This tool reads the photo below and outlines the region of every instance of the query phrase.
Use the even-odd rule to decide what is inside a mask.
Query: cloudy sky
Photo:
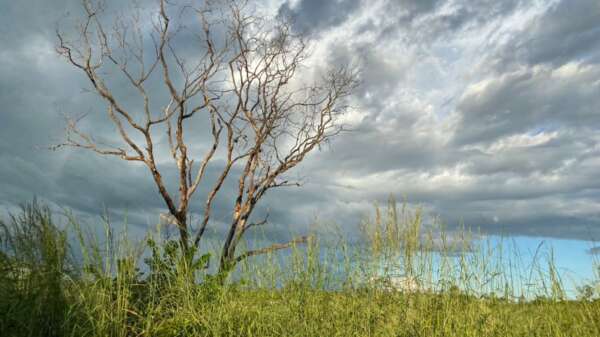
[[[294,18],[294,29],[309,36],[312,42],[312,66],[351,63],[360,69],[362,83],[353,97],[354,109],[348,118],[352,129],[312,156],[294,172],[304,180],[304,187],[278,190],[264,200],[262,211],[269,210],[272,228],[301,228],[314,220],[352,227],[373,210],[373,202],[384,202],[391,195],[423,207],[430,216],[439,216],[449,227],[464,223],[485,233],[581,240],[600,239],[600,3],[596,0],[529,1],[509,0],[271,0],[260,3],[271,15]],[[104,206],[119,214],[128,213],[129,221],[141,228],[156,221],[158,213],[165,210],[147,171],[138,166],[76,150],[48,151],[47,146],[59,141],[64,133],[63,113],[88,112],[91,128],[99,134],[112,132],[100,101],[84,90],[90,87],[85,78],[56,55],[55,24],[68,13],[79,16],[81,9],[79,0],[0,0],[0,207],[8,209],[35,196],[86,215],[100,214]],[[217,219],[228,219],[231,201],[224,192],[217,205]]]

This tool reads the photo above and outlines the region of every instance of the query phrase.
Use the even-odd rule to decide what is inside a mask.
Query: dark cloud
[[[433,0],[421,1],[409,0],[395,1],[384,1],[382,12],[387,14],[380,20],[380,25],[369,25],[362,28],[368,31],[376,30],[380,32],[378,38],[396,40],[403,39],[412,43],[428,45],[441,40],[447,40],[465,31],[475,30],[490,23],[499,18],[506,18],[516,11],[522,4],[522,0],[506,0],[502,1],[484,0],[450,2],[442,0]]]
[[[577,61],[597,63],[600,55],[600,41],[597,37],[600,33],[600,2],[592,0],[576,0],[572,1],[559,1],[549,10],[536,18],[531,24],[527,26],[507,43],[494,61],[504,67],[511,65],[525,64],[530,65],[543,64],[557,67],[569,62]]]
[[[596,129],[600,124],[600,115],[597,107],[600,106],[600,98],[597,93],[600,89],[600,67],[581,65],[576,63],[557,68],[541,66],[513,72],[474,84],[466,92],[458,104],[459,119],[455,141],[459,144],[482,142],[490,142],[501,137],[529,131],[567,127]]]
[[[295,28],[299,31],[309,33],[317,32],[321,30],[329,27],[338,25],[348,18],[351,14],[359,8],[361,4],[361,0],[339,0],[331,1],[309,0],[302,0],[293,7],[288,0],[283,3],[279,8],[278,15],[284,17],[293,19]]]
[[[411,207],[423,206],[429,215],[438,215],[451,227],[461,223],[488,233],[586,239],[600,237],[600,110],[600,46],[598,42],[600,6],[596,0],[559,1],[549,8],[525,1],[450,1],[440,0],[365,1],[353,0],[326,1],[284,1],[273,10],[276,15],[294,17],[296,29],[309,33],[314,43],[317,69],[350,62],[360,67],[362,83],[353,102],[357,110],[348,118],[352,131],[341,135],[322,151],[314,154],[293,173],[306,182],[302,188],[281,189],[268,194],[256,213],[257,220],[269,214],[269,224],[255,233],[276,238],[317,228],[324,233],[338,225],[346,232],[355,231],[358,222],[372,211],[375,200],[384,203],[390,195],[407,198]],[[50,152],[44,148],[62,137],[62,112],[89,113],[82,126],[108,142],[114,141],[114,128],[105,118],[104,106],[97,97],[81,90],[88,87],[84,77],[60,60],[53,51],[55,23],[68,11],[67,23],[82,12],[78,0],[45,2],[31,1],[9,2],[1,13],[0,41],[4,47],[0,52],[0,205],[6,207],[31,199],[34,195],[92,217],[100,214],[105,206],[138,227],[139,231],[153,225],[165,209],[145,168],[79,151]],[[229,217],[234,181],[228,181],[215,206],[215,222],[209,230],[218,237]],[[118,80],[110,82],[128,106],[139,105],[139,99]],[[207,135],[194,133],[194,151],[202,152]],[[194,200],[196,219],[202,211],[204,187]],[[160,167],[167,181],[175,181],[173,168],[166,163]],[[217,161],[209,168],[208,177],[216,176],[221,164]],[[186,56],[197,52],[193,44],[181,45]],[[118,10],[128,8],[116,0],[108,6]],[[151,103],[156,107],[165,102],[161,95]],[[162,91],[161,83],[154,83],[149,90]],[[185,30],[182,41],[192,37]]]

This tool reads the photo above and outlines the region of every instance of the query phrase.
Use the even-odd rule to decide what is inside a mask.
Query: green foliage
[[[513,269],[514,261],[504,261],[506,254],[496,254],[502,247],[464,245],[462,251],[453,247],[445,251],[433,246],[434,229],[423,225],[420,211],[397,210],[393,201],[385,212],[377,210],[375,218],[362,224],[364,233],[370,244],[366,246],[350,246],[342,239],[332,242],[311,241],[307,247],[293,247],[289,254],[269,254],[244,261],[226,284],[218,275],[212,275],[206,270],[212,255],[195,252],[183,257],[176,240],[159,241],[150,236],[136,245],[123,234],[116,240],[107,220],[103,238],[90,236],[70,217],[74,237],[78,238],[81,262],[76,264],[70,259],[67,231],[56,226],[48,209],[34,202],[23,207],[21,212],[2,225],[2,251],[0,258],[0,336],[365,336],[600,336],[600,301],[591,286],[581,286],[578,300],[567,299],[561,278],[553,264],[550,253],[547,260],[537,261],[527,270]],[[441,241],[451,244],[442,231]],[[415,282],[408,288],[406,281]]]
[[[66,232],[57,228],[54,223],[49,208],[40,205],[35,201],[22,206],[20,214],[11,216],[8,222],[0,221],[0,240],[3,252],[0,256],[0,335],[14,335],[32,336],[36,335],[51,336],[60,336],[64,334],[63,326],[68,313],[69,307],[66,295],[69,279],[73,276],[71,264],[68,255]]]

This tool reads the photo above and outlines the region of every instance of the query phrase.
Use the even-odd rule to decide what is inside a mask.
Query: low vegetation
[[[398,211],[392,202],[386,211],[377,210],[374,218],[362,223],[363,243],[348,244],[348,238],[310,239],[307,246],[292,247],[288,252],[249,258],[223,283],[210,265],[212,255],[206,252],[189,264],[189,259],[181,258],[177,241],[166,240],[155,232],[137,243],[113,232],[109,224],[105,224],[105,235],[95,236],[67,215],[68,224],[56,225],[49,209],[35,202],[23,207],[21,212],[2,222],[0,269],[0,336],[422,336],[600,336],[600,301],[594,284],[584,285],[578,298],[569,298],[549,254],[537,253],[535,263],[519,268],[519,252],[509,253],[467,232],[451,235],[438,228],[424,225],[419,212]]]

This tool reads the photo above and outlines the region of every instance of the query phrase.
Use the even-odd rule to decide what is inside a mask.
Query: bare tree
[[[93,88],[106,104],[108,117],[116,128],[121,145],[98,140],[78,127],[78,119],[68,118],[66,140],[53,148],[68,146],[87,149],[101,155],[116,156],[128,161],[139,162],[148,168],[171,217],[176,223],[182,250],[187,253],[198,248],[211,219],[211,208],[226,179],[237,179],[236,197],[232,202],[232,217],[222,248],[219,270],[226,271],[245,258],[307,241],[305,236],[289,242],[236,254],[236,248],[246,231],[267,221],[250,222],[251,216],[259,200],[271,189],[299,184],[286,178],[286,173],[305,159],[306,155],[343,130],[342,115],[348,110],[347,98],[357,83],[357,75],[347,67],[325,71],[317,80],[303,81],[299,71],[308,56],[307,42],[302,36],[295,34],[288,21],[257,15],[248,2],[233,1],[205,2],[198,6],[173,4],[165,0],[159,0],[154,13],[136,7],[131,16],[116,15],[109,25],[103,4],[84,0],[85,17],[77,26],[74,38],[57,29],[58,53],[88,78]],[[178,174],[178,193],[170,192],[157,163],[161,154],[169,156],[176,166]],[[203,215],[197,228],[192,228],[189,218],[192,197],[200,186],[208,186],[205,203],[198,211]],[[111,84],[119,75],[139,96],[139,105],[127,104]],[[199,154],[191,150],[190,137],[207,135],[210,140],[206,152]],[[216,159],[224,163],[216,178],[207,177],[207,166]]]

